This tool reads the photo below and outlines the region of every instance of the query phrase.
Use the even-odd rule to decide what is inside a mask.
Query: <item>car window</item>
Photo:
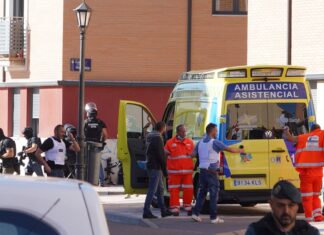
[[[0,209],[0,234],[13,235],[45,235],[43,234],[50,235],[59,235],[61,234],[55,230],[52,226],[37,218],[24,212],[18,211]]]

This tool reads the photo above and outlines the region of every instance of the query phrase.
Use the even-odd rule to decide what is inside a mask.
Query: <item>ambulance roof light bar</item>
[[[283,69],[281,68],[254,68],[256,69],[251,69],[251,77],[281,77],[282,75]]]
[[[207,73],[184,73],[180,76],[180,80],[198,80],[213,79],[214,77],[215,72],[214,74],[214,72],[211,72]]]
[[[294,68],[290,68],[287,70],[286,77],[305,77],[305,74],[306,70],[304,69]]]
[[[245,78],[246,76],[246,69],[238,69],[236,70],[228,70],[222,71],[218,73],[218,77],[223,78]]]

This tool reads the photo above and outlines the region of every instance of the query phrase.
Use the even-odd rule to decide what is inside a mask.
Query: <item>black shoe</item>
[[[192,210],[188,211],[187,212],[187,216],[192,216]]]
[[[143,219],[154,219],[158,218],[158,217],[152,214],[143,214]]]
[[[161,213],[162,218],[163,217],[172,216],[173,214],[173,213],[167,210],[167,211]]]
[[[173,216],[179,216],[179,212],[171,212]]]

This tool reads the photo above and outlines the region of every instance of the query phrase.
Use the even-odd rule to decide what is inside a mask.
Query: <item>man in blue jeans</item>
[[[199,141],[195,148],[194,155],[199,155],[199,167],[200,171],[199,180],[199,188],[198,195],[196,201],[195,207],[193,209],[192,219],[197,222],[201,222],[202,220],[199,216],[208,191],[210,195],[210,217],[211,223],[215,224],[224,222],[225,221],[217,216],[217,206],[219,187],[219,182],[218,173],[220,162],[219,151],[228,151],[234,153],[241,153],[245,150],[241,149],[228,147],[221,142],[216,140],[217,134],[217,125],[213,123],[209,123],[206,128],[206,135],[203,139]]]
[[[156,192],[158,201],[158,205],[161,211],[161,216],[164,217],[172,215],[172,213],[166,209],[164,202],[164,198],[163,194],[164,192],[163,179],[163,175],[167,177],[164,155],[165,157],[164,149],[164,145],[162,136],[166,130],[166,126],[164,122],[158,122],[155,127],[155,130],[147,135],[146,144],[146,149],[147,169],[149,180],[149,184],[144,206],[143,214],[143,218],[148,219],[153,219],[158,217],[153,215],[150,208],[154,195]]]

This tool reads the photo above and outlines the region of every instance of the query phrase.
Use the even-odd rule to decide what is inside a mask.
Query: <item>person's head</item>
[[[0,128],[0,140],[3,140],[5,137],[4,133],[2,128]]]
[[[310,131],[312,132],[313,131],[318,129],[322,129],[321,128],[319,124],[313,124],[311,127]]]
[[[55,126],[54,131],[54,136],[59,139],[63,139],[65,135],[65,129],[63,125],[59,124],[60,125]]]
[[[96,118],[98,113],[96,104],[92,102],[90,102],[85,105],[85,110],[87,114],[87,118],[91,120],[91,119],[95,119]]]
[[[161,121],[157,123],[156,124],[154,129],[159,132],[162,133],[164,133],[166,130],[166,124],[162,121]]]
[[[33,129],[30,127],[25,127],[22,132],[22,133],[26,139],[29,139],[33,137]]]
[[[176,133],[178,137],[182,138],[182,139],[186,137],[186,128],[184,124],[181,124],[177,126],[176,129]]]
[[[293,184],[285,180],[283,180],[276,183],[273,188],[271,193],[271,197],[270,204],[272,210],[272,214],[277,223],[283,228],[286,228],[290,226],[294,225],[297,216],[299,205],[301,202],[301,195],[299,191]]]
[[[213,123],[209,123],[206,127],[206,134],[211,137],[214,138],[218,137],[217,136],[217,125]]]

